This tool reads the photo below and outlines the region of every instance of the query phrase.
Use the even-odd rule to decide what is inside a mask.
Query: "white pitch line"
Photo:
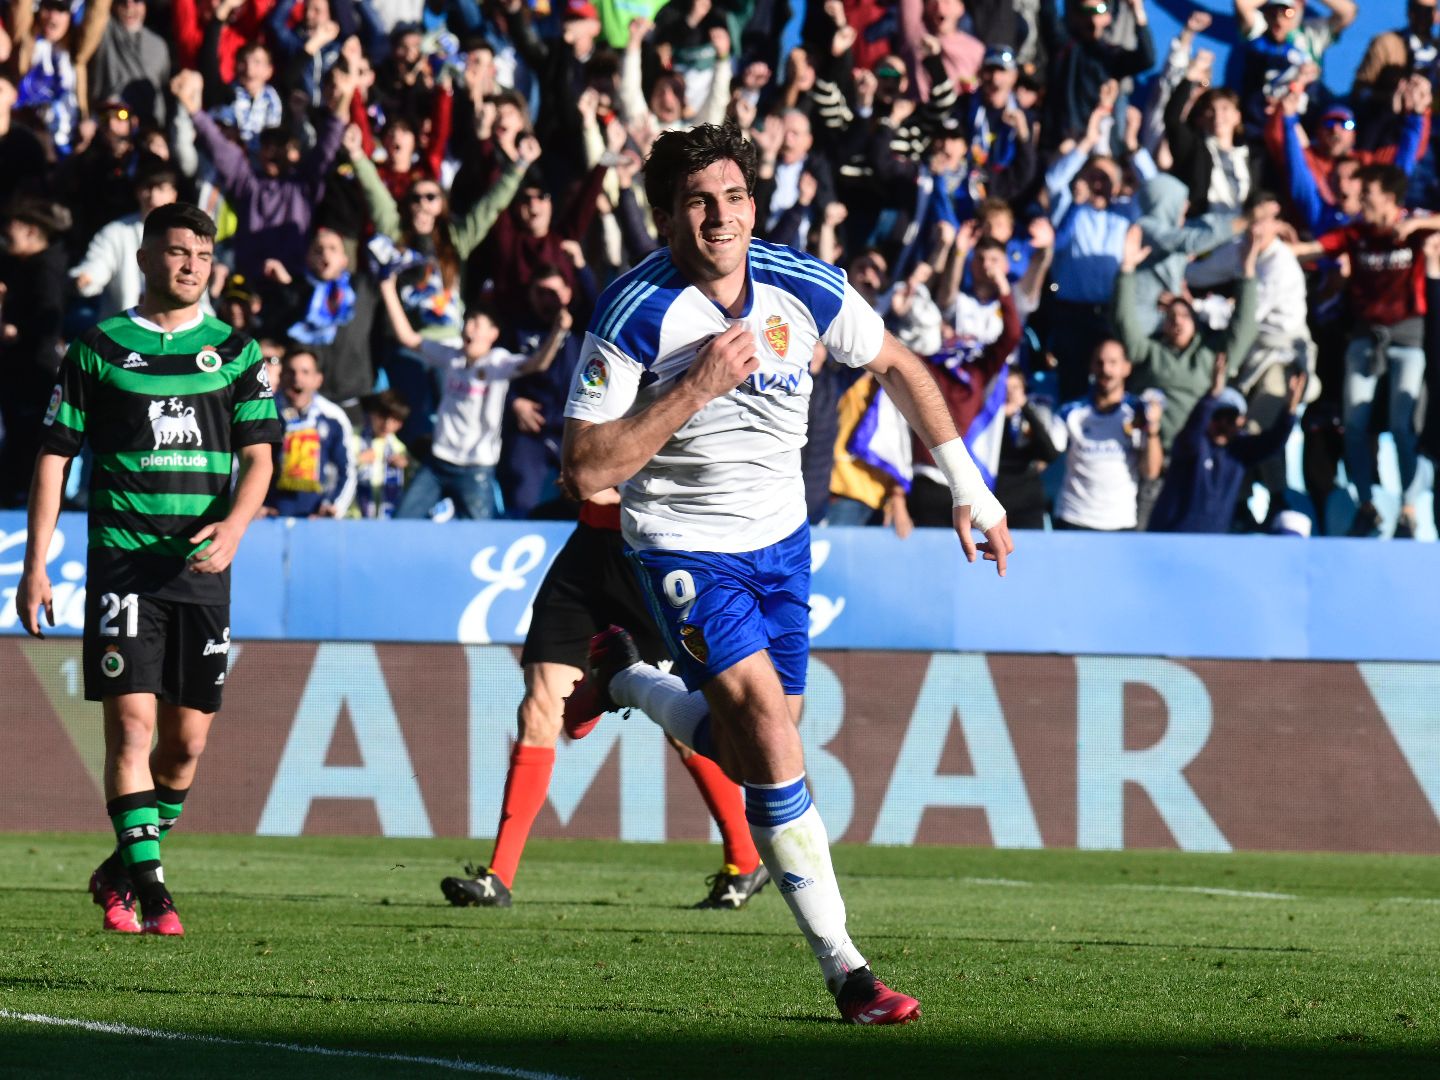
[[[1105,886],[1109,888],[1146,891],[1192,893],[1249,899],[1278,900],[1298,900],[1298,896],[1292,894],[1257,891],[1238,890],[1220,887],[1196,886],[1179,886],[1118,883]]]
[[[383,1061],[428,1066],[464,1073],[508,1077],[517,1080],[568,1080],[557,1074],[437,1057],[341,1049],[301,1044],[235,1039],[136,1027],[124,1024],[66,1018],[0,1009],[0,1019],[52,1026],[74,1028],[97,1033],[153,1038],[171,1041],[285,1051],[331,1057]]]
[[[1099,888],[1167,892],[1192,893],[1250,899],[1279,900],[1298,900],[1299,896],[1283,893],[1239,890],[1221,887],[1197,886],[1175,886],[1151,884],[1109,883],[1095,886]],[[966,877],[958,879],[962,884],[1003,887],[1031,887],[1040,883],[1015,879],[999,878]]]

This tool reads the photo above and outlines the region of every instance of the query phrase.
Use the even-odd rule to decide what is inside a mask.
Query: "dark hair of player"
[[[672,212],[676,192],[684,179],[720,161],[729,160],[735,163],[744,177],[747,193],[754,194],[757,176],[757,155],[754,145],[746,139],[738,126],[728,123],[724,125],[704,124],[689,129],[665,132],[656,139],[644,167],[646,197],[653,209],[667,213]]]
[[[214,240],[217,234],[217,228],[210,216],[193,204],[177,202],[153,209],[145,218],[142,236],[142,246],[147,247],[163,241],[171,229],[182,229],[190,231],[200,238]]]

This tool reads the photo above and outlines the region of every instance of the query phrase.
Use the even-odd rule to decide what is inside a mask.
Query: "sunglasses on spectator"
[[[1267,6],[1264,10],[1264,14],[1275,14],[1279,16],[1290,17],[1296,13],[1296,9],[1292,7]]]
[[[412,203],[427,202],[438,202],[441,198],[441,193],[437,191],[418,191],[409,193],[408,201]]]
[[[1331,129],[1340,127],[1348,131],[1353,131],[1356,127],[1354,119],[1337,118],[1339,117],[1323,121],[1324,126]]]
[[[893,67],[887,65],[883,65],[876,68],[875,73],[878,79],[901,79],[902,73]]]
[[[1092,16],[1107,14],[1110,10],[1108,3],[1092,3],[1082,5],[1081,10],[1085,15]]]

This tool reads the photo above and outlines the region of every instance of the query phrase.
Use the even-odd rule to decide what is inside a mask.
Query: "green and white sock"
[[[168,898],[160,855],[160,829],[155,789],[117,797],[106,804],[116,834],[118,851],[143,906],[149,907]]]
[[[183,804],[189,789],[174,789],[157,783],[155,792],[161,841],[178,821],[183,812]]]

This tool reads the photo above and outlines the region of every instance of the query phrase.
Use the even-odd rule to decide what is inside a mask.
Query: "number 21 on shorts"
[[[665,575],[662,582],[662,590],[669,604],[682,612],[682,618],[687,616],[697,597],[697,590],[692,576],[687,570],[674,570]]]
[[[122,628],[116,624],[117,617],[124,613],[123,637],[136,638],[138,631],[138,594],[126,594],[122,597],[114,593],[104,593],[100,599],[102,611],[98,627],[100,635],[106,637],[122,636]]]

